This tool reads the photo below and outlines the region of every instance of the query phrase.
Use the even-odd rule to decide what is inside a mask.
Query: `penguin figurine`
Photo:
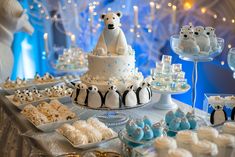
[[[219,104],[210,105],[213,107],[213,110],[211,114],[210,119],[211,124],[215,125],[224,123],[227,119],[227,115],[224,109],[224,106]]]
[[[137,97],[138,104],[144,104],[150,102],[151,98],[151,92],[149,86],[148,88],[148,83],[144,81],[140,84],[142,85],[138,88],[137,89],[136,93]]]
[[[103,103],[103,98],[102,94],[98,89],[96,86],[92,85],[93,86],[88,87],[88,91],[87,96],[85,102],[86,105],[92,108],[97,108],[102,107]]]
[[[235,106],[234,106],[231,113],[231,120],[235,120]]]
[[[124,106],[129,107],[133,107],[137,105],[137,97],[135,92],[133,88],[133,85],[132,85],[128,87],[126,91],[124,91],[123,95],[123,99],[122,101],[124,105]]]
[[[122,100],[120,92],[118,91],[116,86],[112,85],[111,85],[106,93],[104,97],[104,106],[109,108],[112,109],[121,108],[122,104]]]
[[[85,84],[81,83],[76,83],[75,86],[75,88],[72,94],[72,100],[76,103],[81,105],[85,105],[85,102],[87,95],[88,92],[87,87]]]
[[[148,89],[150,92],[150,97],[151,95],[150,99],[151,101],[152,95],[153,97],[151,86],[151,84],[147,82]]]

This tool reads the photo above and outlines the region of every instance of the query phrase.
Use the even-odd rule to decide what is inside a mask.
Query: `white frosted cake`
[[[143,80],[142,72],[138,72],[138,70],[135,66],[135,57],[134,52],[133,54],[123,55],[118,55],[100,56],[92,54],[88,54],[88,71],[85,75],[81,77],[82,82],[83,82],[89,86],[90,85],[96,85],[100,91],[104,92],[108,89],[111,84],[115,84],[119,90],[123,92],[128,86],[133,85],[134,85],[135,89],[138,87]]]
[[[101,19],[103,19],[105,26],[100,36],[96,46],[92,52],[88,56],[88,70],[81,78],[81,83],[75,84],[76,88],[72,95],[73,102],[81,105],[85,105],[91,108],[98,108],[102,107],[114,109],[115,108],[121,108],[122,106],[129,107],[133,107],[139,104],[145,104],[151,101],[152,94],[150,84],[144,80],[142,73],[138,72],[138,68],[135,67],[135,53],[133,49],[127,44],[126,38],[120,26],[121,13],[119,12],[116,13],[110,12],[109,13],[101,15]]]

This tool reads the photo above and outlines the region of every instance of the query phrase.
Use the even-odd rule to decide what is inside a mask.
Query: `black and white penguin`
[[[219,104],[215,104],[217,105],[212,105],[213,109],[212,114],[211,112],[210,120],[211,124],[215,125],[224,123],[227,119],[227,115],[224,109],[224,106]]]
[[[231,120],[235,120],[235,106],[234,106],[231,113]]]
[[[83,105],[85,105],[85,102],[87,95],[88,92],[87,87],[85,84],[81,83],[76,83],[75,85],[75,89],[74,89],[72,94],[71,96],[73,101],[78,104]]]
[[[103,104],[103,98],[102,94],[98,89],[96,86],[92,85],[93,86],[88,87],[88,91],[85,103],[88,107],[95,108],[100,108]]]
[[[120,92],[118,91],[116,86],[112,85],[111,85],[106,93],[104,97],[104,106],[112,109],[119,108],[122,106],[122,100]]]
[[[137,105],[137,97],[135,92],[133,88],[133,85],[130,86],[126,89],[128,90],[125,90],[123,94],[122,101],[124,105],[124,106],[129,107],[133,107]]]
[[[148,83],[144,81],[141,83],[141,85],[139,88],[138,87],[136,92],[138,104],[144,104],[150,102],[151,98],[151,89],[148,84]]]

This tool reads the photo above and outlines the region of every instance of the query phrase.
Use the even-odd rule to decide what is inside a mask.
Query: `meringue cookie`
[[[235,135],[235,122],[226,122],[225,124],[224,122],[223,128],[223,132],[226,133],[230,134]]]
[[[218,136],[218,131],[215,129],[214,128],[205,126],[206,127],[201,127],[197,130],[198,138],[201,140],[205,140],[212,141],[212,143],[217,136]]]
[[[188,150],[180,148],[176,148],[178,149],[170,149],[168,152],[168,156],[166,157],[192,157],[192,155]]]
[[[228,157],[226,156],[230,157],[232,154],[235,148],[235,137],[231,135],[227,134],[220,134],[220,136],[219,134],[215,140],[214,139],[215,144],[217,144],[219,150],[219,154],[216,156],[221,157]]]
[[[102,138],[106,140],[107,139],[113,138],[113,137],[117,136],[117,133],[113,131],[113,130],[109,128],[106,128],[101,131],[102,135]]]
[[[168,153],[168,150],[171,149],[176,149],[177,147],[176,142],[173,138],[165,136],[161,137],[160,137],[155,140],[154,144],[156,149],[157,149],[158,155],[160,157],[166,157]]]
[[[193,143],[197,143],[198,141],[197,133],[193,132],[189,130],[184,130],[186,131],[179,131],[176,136],[177,146],[181,148],[183,148],[190,151],[190,152],[192,151],[191,146]]]
[[[205,155],[209,157],[210,156],[214,156],[218,154],[218,150],[217,145],[211,142],[206,140],[201,140],[203,141],[198,141],[198,142],[193,144],[192,147],[192,149],[194,153],[195,157],[199,157],[200,156]]]

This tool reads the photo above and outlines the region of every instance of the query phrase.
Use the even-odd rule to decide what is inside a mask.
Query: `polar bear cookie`
[[[203,26],[197,26],[196,28],[195,26],[194,32],[194,36],[199,47],[200,47],[200,51],[202,51],[209,52],[210,50],[210,39],[206,33]]]
[[[196,41],[194,37],[193,36],[193,32],[188,30],[186,31],[182,30],[180,33],[179,48],[185,53],[193,54],[201,52],[200,51],[200,50],[199,46],[198,46]]]
[[[216,50],[218,48],[217,39],[215,32],[215,29],[211,27],[206,27],[205,30],[206,33],[209,37],[210,41],[210,45],[212,49],[212,50]]]
[[[108,12],[107,14],[103,14],[101,15],[101,19],[103,19],[105,27],[104,28],[100,36],[95,49],[93,52],[95,55],[104,56],[109,55],[107,54],[116,55],[123,55],[128,54],[128,47],[125,35],[120,27],[120,19],[122,15],[120,12],[115,13],[113,12]]]

